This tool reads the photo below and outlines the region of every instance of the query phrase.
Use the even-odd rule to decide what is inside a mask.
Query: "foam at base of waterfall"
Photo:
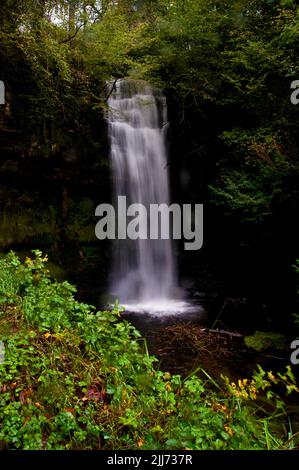
[[[176,315],[184,313],[196,313],[203,309],[200,306],[189,303],[185,301],[169,299],[156,299],[155,300],[136,303],[132,303],[123,305],[126,312],[130,312],[161,316],[162,315]]]

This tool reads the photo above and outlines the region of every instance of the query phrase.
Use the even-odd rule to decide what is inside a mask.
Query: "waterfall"
[[[166,100],[162,93],[146,84],[129,80],[118,80],[108,100],[108,119],[111,150],[110,157],[113,179],[115,200],[120,196],[127,196],[127,206],[134,203],[142,204],[147,208],[152,204],[169,203],[170,199],[166,144],[167,116]],[[176,266],[172,243],[172,239],[164,240],[160,239],[156,240],[145,239],[129,240],[116,240],[113,253],[113,264],[111,276],[111,294],[119,299],[121,303],[165,303],[177,296],[177,283]]]

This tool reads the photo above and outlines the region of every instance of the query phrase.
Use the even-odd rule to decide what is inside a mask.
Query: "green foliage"
[[[1,8],[2,22],[0,33],[0,41],[1,45],[0,56],[1,79],[5,81],[9,108],[9,113],[5,121],[5,127],[12,127],[23,134],[22,150],[24,156],[37,157],[47,157],[59,154],[71,145],[82,145],[81,153],[94,150],[94,143],[91,137],[94,113],[90,111],[94,103],[98,101],[104,82],[98,77],[92,82],[83,66],[83,57],[69,37],[69,25],[65,17],[71,3],[82,10],[84,2],[46,2],[24,2],[20,0],[15,6],[7,0]],[[81,15],[76,15],[76,21],[81,22]],[[99,92],[93,93],[97,85]],[[78,26],[78,36],[82,29]],[[70,133],[75,133],[70,140]],[[96,118],[102,117],[98,113]]]
[[[247,346],[252,348],[259,352],[261,352],[269,349],[274,350],[284,350],[286,346],[286,337],[281,334],[273,332],[265,332],[257,331],[252,335],[250,335],[244,338],[245,343]]]
[[[226,16],[213,6],[213,2],[192,0],[172,2],[167,0],[159,2],[159,7],[156,11],[153,21],[149,23],[145,36],[148,42],[143,47],[148,71],[145,69],[145,74],[150,76],[151,80],[155,79],[168,89],[175,91],[184,101],[192,94],[193,105],[198,105],[197,99],[215,99],[215,89],[219,83],[217,73],[217,63],[221,62],[220,46],[221,40],[221,27],[225,30]]]
[[[279,138],[271,134],[271,128],[261,129],[254,131],[246,131],[239,129],[223,132],[223,140],[232,150],[232,155],[223,166],[222,173],[217,185],[211,185],[210,190],[214,197],[215,204],[225,207],[228,212],[236,213],[241,221],[257,223],[267,221],[279,207],[284,205],[293,198],[293,204],[296,200],[296,189],[292,185],[287,188],[287,184],[298,171],[298,163],[294,163],[284,154],[285,150]]]
[[[236,116],[220,136],[225,146],[225,157],[218,162],[218,180],[209,187],[215,204],[223,207],[227,213],[237,217],[241,222],[259,224],[273,222],[273,219],[282,220],[282,225],[288,217],[282,214],[286,209],[295,211],[298,204],[298,197],[295,182],[299,171],[298,167],[296,117],[293,106],[289,102],[289,89],[291,81],[299,74],[296,58],[298,43],[292,41],[290,31],[296,30],[298,23],[298,11],[293,2],[265,2],[256,15],[257,2],[252,2],[246,13],[242,12],[242,19],[237,27],[232,27],[222,52],[223,66],[220,71],[222,81],[218,96],[220,105]],[[289,220],[286,230],[293,231],[293,223]]]
[[[2,448],[17,449],[194,449],[284,449],[295,445],[295,437],[290,439],[276,433],[271,427],[277,413],[283,412],[283,402],[271,392],[272,383],[285,385],[287,392],[298,391],[290,369],[276,376],[261,369],[251,380],[242,380],[233,385],[227,379],[223,387],[193,375],[183,380],[180,376],[157,370],[154,366],[157,360],[143,351],[139,333],[121,317],[121,310],[117,304],[112,311],[96,312],[93,307],[77,302],[74,298],[75,289],[67,283],[58,283],[50,279],[45,267],[46,257],[36,250],[34,258],[27,258],[23,264],[12,252],[0,261],[0,336],[5,345],[5,363],[0,366],[0,440]],[[261,409],[257,401],[267,394],[271,412]]]
[[[136,21],[134,24],[133,18],[117,8],[111,8],[106,12],[105,16],[100,23],[95,24],[89,28],[84,37],[83,50],[86,51],[85,60],[86,67],[90,71],[92,75],[101,75],[102,79],[107,80],[124,77],[129,75],[131,70],[140,68],[138,61],[134,60],[134,55],[137,51],[142,40],[142,35],[144,27],[143,23]]]

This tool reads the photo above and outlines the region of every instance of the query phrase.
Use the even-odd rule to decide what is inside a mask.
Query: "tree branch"
[[[116,78],[114,81],[113,85],[112,85],[111,89],[106,97],[106,100],[108,100],[113,92],[115,88],[116,84],[119,79],[120,78]]]
[[[72,41],[77,35],[78,33],[81,29],[83,27],[87,24],[88,20],[85,20],[76,30],[73,35],[68,37],[67,39],[63,40],[58,43],[59,45],[62,44]]]

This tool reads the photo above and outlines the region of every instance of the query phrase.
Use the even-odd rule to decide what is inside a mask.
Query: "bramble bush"
[[[76,289],[67,282],[59,283],[51,278],[46,268],[47,257],[36,250],[33,258],[28,258],[23,262],[12,252],[0,261],[0,338],[5,344],[5,363],[0,365],[0,447],[4,449],[162,449],[287,449],[296,447],[296,436],[272,425],[277,419],[287,420],[284,401],[275,393],[283,387],[287,393],[299,392],[290,368],[284,373],[273,374],[260,368],[251,379],[242,379],[233,384],[226,378],[222,385],[211,378],[200,378],[195,373],[185,378],[158,370],[155,366],[157,359],[149,355],[139,332],[121,317],[122,310],[117,304],[112,311],[97,312],[94,307],[74,300]]]

